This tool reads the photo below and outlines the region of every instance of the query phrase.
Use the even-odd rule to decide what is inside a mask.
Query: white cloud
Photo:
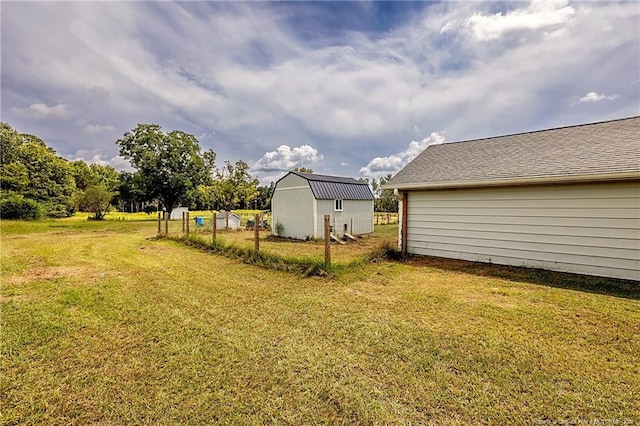
[[[305,167],[323,159],[323,155],[319,154],[317,149],[309,145],[303,145],[291,148],[287,145],[281,145],[275,151],[267,152],[256,162],[252,168],[253,171],[264,171],[268,172],[279,171],[287,171],[297,167]]]
[[[600,94],[596,92],[590,92],[580,98],[578,102],[581,103],[598,102],[602,100],[614,100],[619,96],[616,94],[610,95]]]
[[[35,103],[26,108],[21,108],[13,107],[12,111],[17,114],[23,116],[31,117],[39,119],[46,118],[54,118],[59,119],[68,117],[70,113],[66,105],[61,104],[55,105],[50,107],[43,103]]]
[[[429,136],[419,141],[412,141],[404,151],[385,157],[375,157],[364,167],[360,168],[360,175],[367,177],[377,178],[389,174],[393,174],[397,172],[412,160],[429,146],[445,143],[445,137],[438,133],[434,132]]]
[[[424,129],[447,129],[447,137],[460,140],[619,117],[637,114],[638,90],[628,90],[629,81],[638,77],[638,6],[631,2],[572,3],[560,2],[439,2],[428,5],[382,32],[327,28],[310,38],[305,23],[322,26],[322,5],[293,2],[275,6],[271,3],[163,2],[110,2],[50,3],[9,2],[3,9],[3,119],[47,140],[62,154],[70,157],[78,148],[100,148],[101,158],[113,158],[118,152],[111,134],[122,133],[140,123],[158,123],[165,129],[179,129],[199,136],[203,148],[218,152],[219,161],[245,159],[263,176],[268,168],[319,167],[294,161],[293,147],[270,160],[259,156],[286,141],[311,145],[324,154],[323,173],[353,175],[372,158],[380,159],[370,167],[383,167],[389,144],[400,147],[424,134]],[[47,108],[63,105],[76,121],[67,127],[54,120],[22,119],[13,108],[33,104],[35,98]],[[584,86],[620,96],[608,111],[581,108],[578,116],[566,98],[578,103],[579,93],[587,93]],[[114,133],[100,132],[82,128],[87,125],[113,125]],[[521,38],[501,37],[515,32]],[[147,21],[159,22],[153,26],[140,25]]]
[[[117,170],[123,172],[132,172],[136,170],[131,166],[130,161],[123,157],[118,155],[106,161],[107,164],[112,166]]]
[[[533,30],[566,23],[575,16],[576,12],[574,8],[568,5],[568,0],[532,0],[528,6],[524,8],[514,10],[505,14],[499,13],[492,15],[485,15],[478,13],[467,19],[465,24],[472,32],[475,38],[480,41],[485,41],[497,39],[509,32],[523,30]]]
[[[98,125],[87,124],[84,128],[84,131],[88,134],[94,134],[102,132],[110,132],[115,130],[114,126],[108,125],[102,125],[98,124]]]
[[[96,153],[96,150],[87,150],[81,149],[76,152],[70,161],[82,161],[90,164],[109,165],[113,167],[118,171],[131,172],[135,170],[127,159],[119,155],[106,160],[103,159],[104,154]]]

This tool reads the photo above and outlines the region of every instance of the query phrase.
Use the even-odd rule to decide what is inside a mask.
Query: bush
[[[385,241],[371,252],[369,256],[369,260],[375,262],[379,260],[402,260],[402,253],[394,244],[389,241]]]
[[[29,220],[40,219],[42,216],[42,207],[35,201],[19,195],[15,195],[0,201],[0,218],[5,219]]]
[[[75,207],[70,204],[65,203],[53,202],[46,202],[42,204],[43,213],[46,217],[53,218],[61,218],[70,217],[74,215],[75,211]]]

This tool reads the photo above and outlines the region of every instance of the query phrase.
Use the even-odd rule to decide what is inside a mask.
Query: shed
[[[189,211],[188,207],[176,207],[171,211],[170,218],[172,220],[182,220],[183,214],[184,213]]]
[[[235,230],[240,229],[241,217],[235,213],[231,212],[221,212],[216,215],[216,229],[225,229],[227,225],[227,214],[229,218],[228,225],[228,229]]]
[[[341,236],[347,233],[354,235],[373,234],[373,195],[367,183],[352,178],[295,172],[290,172],[276,182],[271,202],[272,214],[272,231],[275,235],[297,239],[305,239],[324,238],[324,215],[329,214],[331,218],[331,230],[334,235]]]
[[[434,256],[509,265],[533,267],[576,273],[634,280],[640,280],[640,117],[628,118],[518,134],[430,146],[391,179],[385,188],[394,190],[400,201],[400,215],[399,246],[403,253]]]

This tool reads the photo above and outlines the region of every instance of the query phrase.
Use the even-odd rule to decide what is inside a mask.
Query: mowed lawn
[[[358,264],[329,278],[303,278],[297,275],[266,270],[181,245],[174,241],[152,239],[157,230],[154,221],[113,221],[59,220],[34,223],[2,222],[2,240],[0,421],[4,424],[544,424],[575,422],[581,424],[636,424],[640,419],[640,294],[636,285],[529,271],[433,260]]]

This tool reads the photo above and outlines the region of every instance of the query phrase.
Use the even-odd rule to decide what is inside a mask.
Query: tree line
[[[59,156],[37,136],[18,132],[6,123],[0,123],[0,140],[2,157],[0,163],[0,217],[7,219],[35,219],[43,217],[68,217],[79,211],[91,211],[93,219],[101,219],[113,208],[125,212],[154,212],[160,209],[170,211],[182,204],[193,210],[269,209],[271,195],[275,185],[261,186],[256,178],[251,176],[248,164],[241,160],[234,163],[227,161],[220,168],[216,164],[216,154],[213,150],[202,151],[196,137],[178,130],[166,132],[157,124],[140,124],[116,141],[120,154],[131,163],[136,172],[119,172],[109,165],[88,164],[81,160],[69,161]],[[379,188],[390,176],[379,180],[367,180],[376,195],[376,211],[398,211],[392,192]],[[297,171],[312,172],[309,168]]]

